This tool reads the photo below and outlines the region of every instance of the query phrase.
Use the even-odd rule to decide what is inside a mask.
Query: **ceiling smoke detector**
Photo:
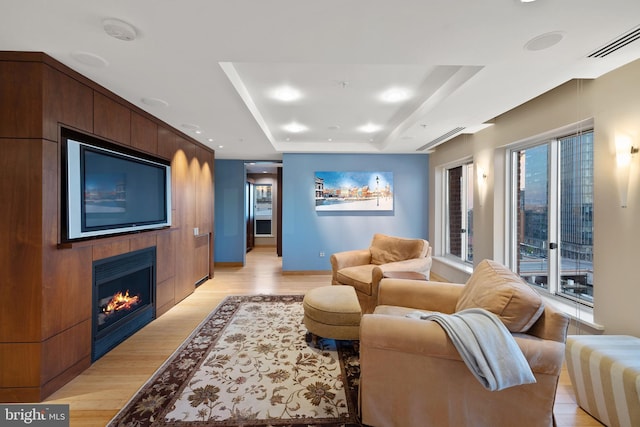
[[[131,41],[136,39],[137,35],[135,28],[129,24],[123,21],[116,19],[109,18],[102,21],[104,31],[110,36],[120,40],[127,41]]]

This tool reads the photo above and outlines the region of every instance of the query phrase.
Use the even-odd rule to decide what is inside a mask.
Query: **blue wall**
[[[283,218],[282,222],[283,238],[283,271],[326,271],[331,269],[329,257],[334,252],[368,247],[375,232],[403,237],[428,239],[428,155],[404,154],[390,155],[327,154],[283,154]],[[315,212],[314,171],[389,171],[393,173],[394,195],[394,211],[388,212]],[[321,257],[319,252],[324,252],[325,256]]]
[[[214,246],[214,262],[223,262],[244,263],[246,252],[246,226],[244,202],[246,176],[244,162],[240,160],[215,160],[215,223]]]

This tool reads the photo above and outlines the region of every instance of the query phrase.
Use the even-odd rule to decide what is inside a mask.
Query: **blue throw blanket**
[[[495,391],[522,384],[535,383],[535,378],[526,359],[509,331],[495,314],[480,308],[472,308],[452,314],[415,312],[408,314],[407,317],[436,321],[444,329],[460,354],[462,359],[474,375],[487,390]]]

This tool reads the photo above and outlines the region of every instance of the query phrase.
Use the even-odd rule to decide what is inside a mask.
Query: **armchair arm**
[[[435,322],[396,316],[373,314],[367,314],[362,317],[360,336],[360,349],[366,353],[366,349],[386,350],[428,357],[435,357],[462,361],[458,351],[449,339],[447,334],[441,326]]]
[[[453,313],[460,295],[464,287],[462,284],[457,284],[441,282],[403,279],[394,279],[386,278],[381,280],[378,292],[378,305],[388,305],[413,308],[420,310],[436,311],[444,313]]]
[[[354,250],[339,252],[332,254],[330,258],[332,266],[337,270],[347,267],[361,265],[370,264],[371,258],[371,253],[369,249],[360,249],[358,250]]]
[[[517,333],[513,335],[516,342],[522,351],[530,366],[534,374],[543,374],[555,376],[560,375],[565,356],[565,343],[547,339],[538,338],[531,335]]]
[[[330,262],[332,267],[332,278],[333,284],[339,284],[337,281],[337,271],[346,267],[369,264],[371,260],[371,253],[369,249],[357,249],[359,250],[354,250],[339,252],[332,254],[330,258]]]
[[[383,264],[375,267],[372,272],[372,295],[377,296],[379,292],[379,285],[385,272],[390,271],[405,271],[421,273],[428,279],[430,275],[430,271],[432,263],[432,258],[429,256],[425,258],[417,258],[394,262]],[[379,304],[379,302],[375,302],[374,306]]]
[[[381,272],[392,271],[408,271],[422,273],[428,280],[432,262],[431,256],[423,258],[417,258],[394,262],[383,264],[378,267],[383,271]]]
[[[569,318],[565,313],[561,312],[548,303],[545,307],[543,314],[540,317],[527,332],[529,334],[541,338],[549,340],[553,340],[561,343],[565,343],[567,338],[567,332],[569,324]]]

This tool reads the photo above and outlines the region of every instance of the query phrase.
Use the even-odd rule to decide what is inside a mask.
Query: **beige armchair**
[[[330,258],[332,269],[332,285],[348,285],[354,287],[363,313],[371,313],[377,304],[378,286],[385,272],[396,271],[421,273],[425,280],[429,279],[432,261],[431,254],[431,248],[428,241],[421,239],[411,239],[389,236],[381,234],[374,234],[370,247],[366,249],[352,250],[332,254]]]
[[[379,305],[373,314],[364,315],[361,324],[360,349],[360,396],[362,423],[376,427],[471,426],[475,427],[554,426],[553,409],[558,381],[562,366],[569,319],[566,315],[543,303],[539,295],[516,275],[500,264],[485,260],[478,265],[466,285],[386,278],[381,281],[378,297]],[[437,322],[406,317],[411,311],[436,311],[450,314],[472,307],[483,308],[497,315],[512,335],[527,361],[536,380],[533,384],[516,385],[497,391],[488,391],[465,364],[445,331]]]

